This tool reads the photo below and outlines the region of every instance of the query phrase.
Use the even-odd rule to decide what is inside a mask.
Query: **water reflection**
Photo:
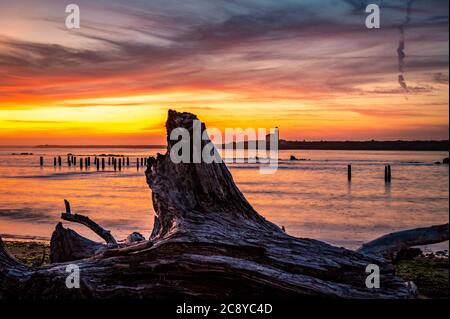
[[[258,164],[234,164],[228,165],[235,181],[256,210],[278,225],[284,225],[291,235],[321,239],[337,245],[354,248],[362,242],[388,232],[401,229],[448,222],[449,194],[449,166],[429,164],[446,157],[447,153],[431,152],[361,152],[339,151],[281,151],[278,171],[273,175],[260,175]],[[137,165],[137,158],[143,158],[164,150],[95,149],[88,152],[92,154],[111,153],[130,156],[130,165],[116,171],[106,163],[105,170],[89,167],[80,170],[79,164],[68,167],[64,160],[62,167],[53,167],[53,156],[71,153],[78,155],[80,159],[88,151],[77,149],[33,150],[34,156],[10,156],[15,150],[0,150],[0,233],[6,234],[49,238],[64,208],[63,198],[69,199],[75,212],[88,215],[105,227],[111,229],[116,238],[124,238],[133,231],[138,231],[147,236],[151,233],[153,218],[151,192],[144,177],[145,165]],[[391,184],[383,182],[383,171],[386,161],[395,166],[395,178]],[[90,231],[76,225],[69,225],[84,235],[96,239]],[[352,162],[352,181],[347,180],[347,166]],[[310,158],[310,161],[289,161],[290,155],[300,158]],[[46,166],[39,167],[40,154],[45,157]]]

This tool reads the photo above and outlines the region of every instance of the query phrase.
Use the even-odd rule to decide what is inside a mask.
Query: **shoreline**
[[[41,243],[30,241],[17,241],[5,240],[3,241],[9,253],[29,267],[42,266],[50,263],[50,243]]]

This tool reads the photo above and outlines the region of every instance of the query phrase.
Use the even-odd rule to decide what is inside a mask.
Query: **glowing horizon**
[[[405,32],[406,42],[405,77],[409,88],[407,93],[397,84],[397,65],[398,25],[405,19],[406,1],[382,8],[382,27],[378,30],[368,30],[364,25],[365,12],[350,1],[302,1],[251,1],[215,3],[211,1],[137,1],[132,3],[77,0],[81,10],[81,29],[69,30],[64,27],[64,3],[48,0],[38,6],[32,1],[23,1],[19,4],[0,2],[0,19],[5,26],[0,31],[0,145],[137,145],[165,143],[165,122],[168,108],[195,113],[207,126],[222,129],[229,127],[279,127],[282,140],[445,140],[449,138],[448,77],[448,4],[440,1],[415,2],[411,14],[411,22]]]

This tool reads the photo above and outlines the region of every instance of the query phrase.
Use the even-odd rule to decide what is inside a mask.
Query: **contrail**
[[[402,28],[401,31],[401,38],[399,42],[399,45],[397,49],[398,61],[398,71],[401,73],[403,73],[404,61],[405,56],[406,56],[404,52],[405,47],[404,40],[404,32]]]
[[[408,89],[407,85],[404,78],[402,74],[401,73],[398,77],[398,81],[401,87],[407,91]]]
[[[404,51],[405,47],[405,39],[404,35],[405,29],[408,25],[410,21],[410,17],[412,9],[412,5],[415,0],[409,0],[407,3],[407,8],[406,17],[404,23],[399,26],[400,36],[399,45],[397,49],[398,61],[398,72],[399,70],[400,74],[398,77],[398,81],[400,85],[403,89],[407,91],[409,89],[408,88],[403,75],[404,69],[404,60],[406,56],[406,55]]]

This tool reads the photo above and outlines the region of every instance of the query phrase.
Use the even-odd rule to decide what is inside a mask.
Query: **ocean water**
[[[449,222],[449,166],[433,164],[448,156],[448,152],[384,151],[340,151],[299,150],[295,151],[280,151],[278,169],[274,175],[261,175],[258,164],[228,164],[235,181],[248,200],[259,213],[276,224],[285,226],[287,232],[293,236],[314,238],[336,245],[354,249],[365,242],[392,231]],[[136,169],[136,158],[145,157],[164,151],[163,149],[86,149],[0,148],[0,233],[4,238],[17,239],[49,240],[64,208],[63,198],[71,202],[73,212],[86,215],[111,231],[116,238],[123,239],[134,230],[148,237],[152,231],[154,214],[151,201],[151,191],[145,181],[144,168]],[[97,171],[93,164],[93,155],[118,154],[130,157],[130,167],[123,168],[120,172],[107,165],[105,171]],[[67,156],[69,152],[79,157],[91,156],[91,168],[67,167]],[[69,223],[65,225],[94,240],[101,240],[85,227]],[[392,181],[389,185],[384,183],[384,167],[387,163],[392,166]],[[63,164],[61,168],[53,166],[53,157],[62,155]],[[353,176],[351,183],[347,181],[347,164],[352,164]],[[437,245],[437,249],[448,249],[448,242]],[[290,155],[309,160],[289,161]],[[44,156],[44,168],[39,165],[39,156]],[[33,153],[33,155],[11,155],[25,152]]]

